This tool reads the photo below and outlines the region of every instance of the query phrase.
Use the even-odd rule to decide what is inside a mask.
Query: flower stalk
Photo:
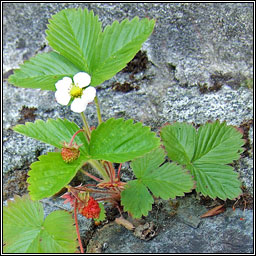
[[[90,142],[91,134],[90,128],[86,119],[86,117],[84,113],[82,111],[81,115],[84,126],[85,131],[86,135],[86,136]]]
[[[81,129],[77,131],[72,137],[70,141],[69,146],[72,146],[74,139],[78,133],[82,132],[85,130]]]
[[[100,163],[101,162],[99,162],[96,160],[90,159],[92,160],[88,160],[88,163],[103,177],[104,181],[109,181],[109,177],[106,171]]]
[[[95,96],[95,99],[94,99],[96,107],[97,112],[98,122],[100,124],[103,122],[102,119],[100,108],[98,100],[98,98],[99,97]]]

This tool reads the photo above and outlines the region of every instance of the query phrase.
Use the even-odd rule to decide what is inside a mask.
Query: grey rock
[[[186,88],[176,87],[171,87],[167,89],[165,95],[163,95],[163,109],[159,113],[163,119],[170,123],[175,121],[184,122],[194,122],[198,124],[203,124],[209,120],[212,121],[216,120],[225,121],[230,125],[235,125],[239,126],[241,122],[241,117],[245,120],[251,119],[251,115],[253,108],[253,100],[252,95],[247,89],[242,87],[237,90],[234,90],[228,86],[223,86],[220,90],[214,93],[201,94],[197,87]]]
[[[132,19],[134,16],[156,18],[156,25],[154,31],[148,40],[143,44],[142,50],[146,52],[149,62],[146,70],[142,70],[131,79],[129,73],[121,72],[98,88],[98,95],[104,120],[112,117],[129,119],[130,118],[150,126],[156,131],[167,122],[171,123],[175,121],[202,124],[209,120],[226,120],[228,124],[238,126],[245,121],[253,119],[253,93],[251,89],[241,85],[253,77],[253,3],[23,3],[3,3],[3,71],[5,79],[23,62],[39,52],[47,52],[51,50],[45,39],[46,24],[51,16],[64,8],[88,8],[98,15],[104,27],[116,20],[120,21],[126,18]],[[250,209],[242,212],[238,209],[234,212],[230,209],[221,215],[202,220],[198,217],[207,210],[192,197],[185,197],[180,200],[181,205],[175,217],[169,215],[166,206],[156,212],[150,213],[148,220],[154,222],[156,218],[160,228],[158,236],[147,242],[135,238],[132,233],[115,224],[111,224],[99,232],[99,247],[106,253],[146,253],[251,253],[253,249],[252,240],[252,226],[253,214]],[[23,119],[22,112],[23,107],[35,108],[35,119],[66,118],[82,126],[80,115],[71,112],[69,107],[62,107],[56,103],[53,92],[13,87],[5,80],[3,87],[3,171],[15,175],[15,171],[36,161],[38,156],[55,149],[44,144],[15,133],[10,129]],[[253,196],[253,159],[251,150],[249,156],[240,159],[235,167],[247,189]],[[138,90],[132,90],[126,93],[111,88],[115,82],[123,83],[128,81],[134,88],[138,86]],[[94,104],[90,104],[86,110],[89,123],[94,126],[98,125]],[[127,180],[133,177],[128,164],[123,167],[123,179]],[[219,86],[219,90],[201,93],[199,89],[205,85],[207,89]],[[251,126],[249,133],[250,145],[253,149],[253,127]],[[56,209],[56,203],[50,199],[49,203],[50,211]],[[83,234],[92,227],[87,223],[84,230]],[[240,222],[240,216],[246,220]],[[104,236],[106,231],[110,236]]]
[[[96,244],[101,248],[104,253],[157,253],[188,253],[192,254],[197,253],[253,253],[253,243],[252,239],[253,233],[253,214],[252,210],[248,210],[242,211],[237,208],[234,212],[230,207],[222,214],[208,218],[200,219],[200,215],[209,210],[198,203],[193,196],[185,196],[187,197],[178,199],[179,205],[176,216],[170,215],[167,210],[166,212],[168,201],[163,202],[163,206],[164,210],[153,210],[145,220],[149,222],[153,221],[158,225],[159,231],[158,235],[151,240],[146,242],[134,236],[132,232],[114,223],[110,223],[107,227],[99,230],[95,233],[88,246],[88,252],[92,252]],[[191,226],[188,219],[189,215],[200,221],[200,225],[195,226]],[[105,250],[102,245],[107,242],[108,246]]]
[[[246,158],[241,158],[239,162],[238,161],[238,166],[234,168],[239,172],[240,177],[240,181],[241,179],[244,185],[248,190],[248,191],[252,196],[253,194],[254,183],[253,180],[254,174],[253,163],[253,159],[249,157],[244,157]]]
[[[146,45],[149,46],[149,55],[153,61],[159,65],[163,63],[170,63],[176,67],[175,76],[182,84],[188,84],[192,85],[200,82],[204,83],[209,81],[210,75],[218,71],[225,73],[229,72],[234,73],[241,72],[244,76],[248,76],[252,77],[253,31],[253,3],[194,3],[158,3],[154,4],[150,3],[125,3],[113,4],[63,3],[4,3],[3,9],[4,25],[4,71],[17,66],[22,62],[21,56],[26,55],[29,57],[45,43],[45,31],[48,18],[53,14],[64,8],[85,7],[93,10],[100,18],[104,26],[110,23],[116,18],[119,22],[125,18],[132,18],[137,15],[142,18],[146,16],[157,19],[155,31]],[[20,47],[21,43],[27,47]],[[18,51],[19,54],[14,54]],[[14,59],[16,64],[13,63]]]
[[[23,167],[25,167],[34,161],[37,161],[37,157],[42,154],[45,154],[54,150],[54,147],[45,145],[44,143],[36,142],[33,139],[22,136],[22,135],[14,133],[10,133],[12,138],[13,139],[7,140],[3,143],[4,150],[3,151],[4,156],[3,161],[3,172],[6,173],[12,170],[19,169]]]

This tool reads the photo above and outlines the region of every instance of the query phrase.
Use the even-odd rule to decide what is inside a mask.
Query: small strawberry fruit
[[[71,145],[65,142],[64,141],[63,146],[61,153],[62,158],[66,163],[70,163],[77,159],[80,155],[79,147],[81,147],[75,143]]]
[[[87,218],[93,218],[98,219],[101,211],[100,207],[98,203],[94,198],[90,196],[86,206],[85,207],[81,207],[79,210],[80,213]]]

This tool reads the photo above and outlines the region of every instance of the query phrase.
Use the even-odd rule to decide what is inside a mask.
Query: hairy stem
[[[106,162],[109,168],[110,174],[110,178],[112,184],[115,178],[115,171],[112,163],[108,162]]]
[[[102,190],[90,188],[88,188],[84,186],[85,187],[76,188],[74,187],[71,189],[75,190],[80,191],[78,192],[83,191],[91,193],[108,194],[115,195],[116,193],[115,191],[107,190]],[[87,186],[91,185],[92,186],[96,186],[93,184],[87,184],[89,185],[85,185]]]
[[[79,133],[84,131],[85,130],[81,129],[77,131],[72,137],[70,141],[69,146],[72,146],[73,141],[76,135]]]
[[[101,115],[100,108],[97,96],[96,95],[95,99],[94,99],[97,111],[98,123],[101,124],[102,123],[102,119]]]
[[[120,173],[122,165],[122,163],[120,163],[117,176],[118,180],[119,182],[120,180]]]
[[[91,133],[90,128],[86,119],[86,117],[84,113],[82,111],[81,115],[83,122],[85,131],[88,138],[90,141],[91,135]]]
[[[85,253],[84,252],[82,244],[79,230],[77,216],[77,200],[75,201],[74,210],[74,215],[76,227],[76,230],[79,244],[81,253]]]
[[[86,175],[87,176],[96,181],[100,183],[100,182],[104,181],[102,180],[87,172],[81,169],[80,171]]]
[[[103,164],[101,164],[96,160],[91,159],[91,160],[86,161],[103,177],[104,181],[109,181],[109,177],[107,173],[106,172],[106,171],[102,165]]]

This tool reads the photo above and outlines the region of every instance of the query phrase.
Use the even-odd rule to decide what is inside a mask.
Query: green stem
[[[106,171],[100,163],[96,160],[95,160],[92,159],[87,161],[93,168],[97,170],[100,175],[102,176],[105,181],[109,181],[109,177],[106,172]]]
[[[100,108],[97,96],[96,96],[94,100],[95,100],[95,103],[97,111],[97,115],[99,124],[103,123],[102,122],[102,118],[101,115]]]
[[[83,122],[85,130],[86,133],[90,141],[91,136],[91,132],[87,121],[86,118],[85,114],[82,112],[81,115]]]
[[[103,177],[104,181],[109,181],[109,177],[106,172],[104,168],[101,163],[100,163],[96,160],[88,160],[90,161],[86,161],[91,164],[96,171]],[[82,111],[81,116],[84,124],[85,134],[86,132],[86,137],[88,137],[88,145],[91,137],[91,131],[86,119],[85,115]]]

